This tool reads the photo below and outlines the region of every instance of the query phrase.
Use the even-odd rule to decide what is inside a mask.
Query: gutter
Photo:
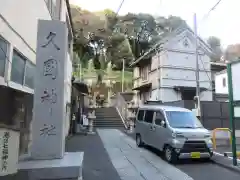
[[[67,8],[70,21],[71,27],[72,25],[73,37],[75,37],[74,32],[74,28],[72,18],[70,5],[69,0],[65,0],[66,2],[66,4]]]
[[[154,47],[153,47],[143,55],[135,61],[130,64],[130,67],[134,66],[136,64],[142,60],[143,58],[149,54],[154,50],[156,50],[157,46],[161,45],[163,43],[161,42],[156,44],[155,43]]]

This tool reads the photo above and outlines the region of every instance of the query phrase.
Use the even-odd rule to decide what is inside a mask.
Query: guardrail
[[[118,112],[124,124],[125,128],[129,127],[128,126],[128,105],[127,103],[120,93],[119,92],[116,96],[115,102],[114,105]]]
[[[216,132],[219,131],[227,131],[231,133],[231,130],[228,128],[217,128],[213,130],[212,139],[213,145],[213,147],[216,151],[217,146],[216,148]],[[230,145],[232,143],[232,139],[230,134],[229,142],[230,140]]]

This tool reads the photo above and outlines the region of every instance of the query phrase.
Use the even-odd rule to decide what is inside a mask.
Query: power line
[[[221,3],[222,0],[218,0],[216,4],[214,4],[214,5],[203,18],[204,19],[208,18],[211,12],[215,10],[217,6]]]
[[[210,87],[212,91],[212,82],[212,81],[208,74],[208,71],[207,71],[201,58],[199,58],[202,64],[203,69],[207,76],[210,83],[210,85],[208,89],[210,89]]]
[[[116,16],[118,16],[119,11],[121,10],[122,6],[125,1],[126,0],[122,0],[116,12]]]
[[[209,16],[211,12],[215,10],[218,5],[222,2],[222,0],[218,0],[209,10],[203,17],[201,20],[202,21],[206,20]]]
[[[206,20],[209,16],[211,12],[215,10],[218,5],[222,2],[222,0],[218,0],[209,10],[203,17],[201,21]],[[212,90],[211,86],[212,88],[212,82],[211,84],[212,81],[208,74],[208,73],[201,58],[200,59],[200,60],[202,64],[203,68],[206,73],[210,83],[210,87]]]

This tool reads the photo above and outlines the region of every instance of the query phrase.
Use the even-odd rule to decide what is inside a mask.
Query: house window
[[[34,79],[35,69],[35,65],[29,61],[26,61],[26,65],[25,78],[25,82],[24,84],[28,87],[34,89]]]
[[[19,84],[23,85],[24,80],[24,76],[25,68],[26,58],[25,58],[19,53],[15,50],[13,52],[12,64],[11,77],[11,81],[15,82]]]
[[[221,83],[223,83],[223,87],[226,87],[226,78],[223,78],[223,82]]]
[[[8,44],[4,39],[0,37],[0,76],[2,76],[3,78],[5,71],[5,65],[7,56]]]

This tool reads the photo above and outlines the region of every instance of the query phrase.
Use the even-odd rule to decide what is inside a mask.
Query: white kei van
[[[176,163],[178,159],[191,158],[205,158],[210,159],[213,154],[211,134],[208,130],[203,127],[201,123],[196,117],[190,110],[184,108],[167,106],[159,105],[142,105],[138,110],[136,118],[136,144],[140,147],[144,145],[148,145],[158,149],[164,152],[164,156],[167,161],[171,163]]]

